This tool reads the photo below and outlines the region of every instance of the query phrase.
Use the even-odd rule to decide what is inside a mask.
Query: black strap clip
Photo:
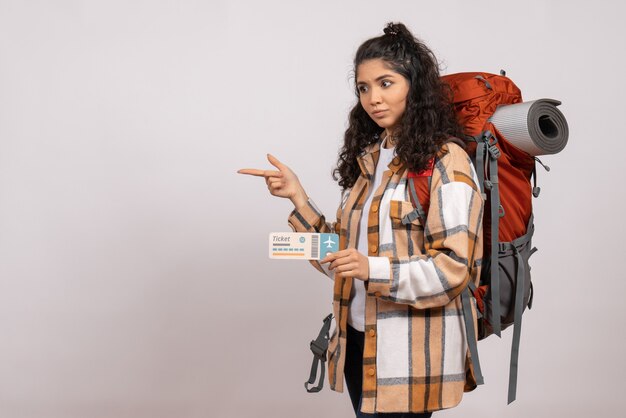
[[[324,318],[322,327],[316,340],[312,340],[310,344],[310,348],[314,355],[313,361],[311,367],[311,372],[308,380],[304,384],[306,390],[310,393],[315,393],[320,391],[323,387],[323,383],[325,375],[325,366],[327,349],[328,349],[330,325],[333,315],[332,313]],[[315,383],[317,373],[318,365],[320,365],[320,378],[317,386],[313,387],[308,386]]]

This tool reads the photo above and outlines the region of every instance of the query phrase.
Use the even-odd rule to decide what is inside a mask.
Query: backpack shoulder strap
[[[426,223],[426,215],[428,211],[430,203],[430,188],[432,180],[432,168],[419,173],[409,172],[407,175],[407,183],[409,190],[409,197],[414,207],[414,210],[403,218],[402,222],[406,225],[418,218],[424,227]]]
[[[419,218],[424,226],[426,222],[426,215],[428,212],[430,204],[430,192],[432,180],[432,175],[436,161],[436,159],[440,158],[445,149],[447,152],[446,144],[452,142],[464,148],[465,144],[461,139],[454,137],[450,137],[436,156],[429,161],[428,168],[417,173],[410,171],[407,174],[407,184],[409,188],[409,197],[415,209],[414,211],[406,215],[402,221],[405,225]]]

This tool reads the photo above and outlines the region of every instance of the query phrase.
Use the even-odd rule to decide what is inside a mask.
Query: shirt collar
[[[378,140],[372,144],[367,146],[361,155],[357,157],[357,161],[361,170],[362,174],[368,178],[370,178],[374,176],[376,165],[380,156],[380,149],[382,140]],[[396,155],[389,164],[388,167],[394,174],[400,171],[404,167],[400,160],[399,156]]]

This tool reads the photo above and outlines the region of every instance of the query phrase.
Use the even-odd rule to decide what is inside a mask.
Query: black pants
[[[363,365],[362,367],[364,344],[364,333],[359,331],[348,325],[346,358],[344,371],[346,383],[353,407],[357,418],[373,418],[377,417],[394,418],[430,418],[433,413],[386,413],[364,414],[360,410],[362,387],[362,375]]]

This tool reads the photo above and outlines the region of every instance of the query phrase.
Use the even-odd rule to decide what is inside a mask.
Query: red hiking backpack
[[[510,144],[490,121],[498,106],[522,103],[522,98],[520,89],[503,73],[499,75],[484,73],[459,73],[445,76],[441,79],[450,86],[458,119],[465,132],[466,150],[474,162],[483,196],[486,200],[483,222],[484,251],[480,284],[477,288],[471,282],[468,292],[462,292],[462,298],[468,342],[478,385],[483,383],[475,340],[475,332],[468,299],[474,297],[479,313],[477,334],[480,340],[492,334],[500,335],[502,330],[514,324],[514,331],[510,363],[508,404],[515,400],[522,311],[532,306],[532,287],[528,259],[537,250],[530,245],[533,233],[532,194],[537,198],[540,189],[536,185],[536,158]],[[418,173],[409,172],[407,176],[411,199],[415,207],[415,213],[406,216],[421,216],[423,221],[428,210],[431,170]],[[531,176],[535,182],[531,187]]]

